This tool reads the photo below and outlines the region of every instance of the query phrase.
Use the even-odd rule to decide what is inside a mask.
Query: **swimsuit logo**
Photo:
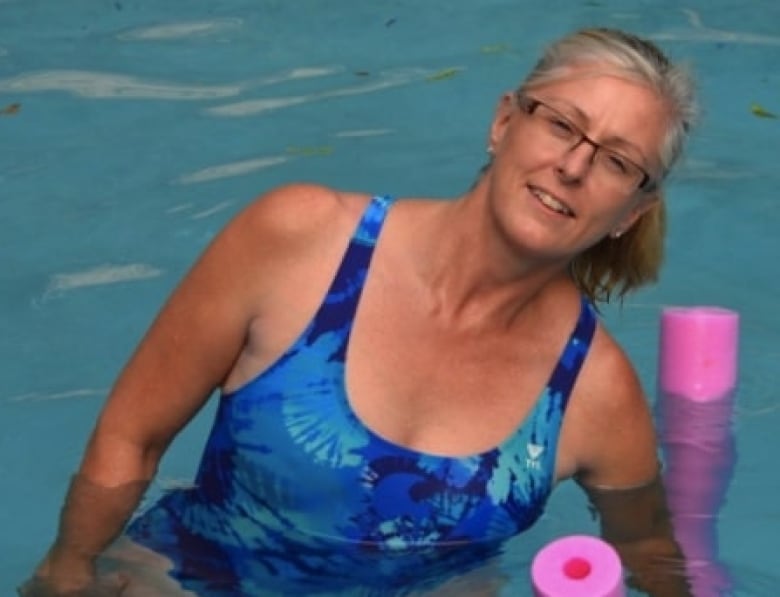
[[[527,468],[537,470],[541,469],[541,464],[538,460],[544,451],[545,447],[541,445],[530,443],[526,445],[528,458],[527,456],[526,460],[526,464]]]

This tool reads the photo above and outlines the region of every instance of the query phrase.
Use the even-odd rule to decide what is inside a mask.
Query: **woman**
[[[592,303],[620,296],[655,278],[661,262],[663,232],[662,182],[679,155],[694,114],[691,82],[651,44],[618,30],[592,29],[577,32],[552,45],[519,89],[501,97],[487,137],[490,160],[472,189],[454,200],[389,199],[301,184],[276,189],[254,202],[219,234],[167,302],[112,389],[68,494],[57,539],[26,590],[31,594],[79,589],[93,584],[95,560],[123,531],[168,445],[217,387],[223,395],[193,489],[171,492],[133,521],[114,553],[164,556],[182,589],[204,595],[262,594],[293,581],[309,588],[339,591],[351,583],[396,589],[410,580],[478,565],[499,550],[501,542],[534,524],[556,482],[575,477],[601,510],[605,535],[613,538],[640,585],[659,594],[684,594],[684,583],[653,573],[657,556],[678,554],[663,513],[654,433],[646,399],[627,356],[595,317]]]

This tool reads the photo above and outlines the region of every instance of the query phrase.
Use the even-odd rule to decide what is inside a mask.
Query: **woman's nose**
[[[565,151],[561,155],[556,166],[556,171],[563,182],[572,183],[580,182],[585,175],[589,172],[594,163],[598,149],[596,145],[584,137],[578,143]]]

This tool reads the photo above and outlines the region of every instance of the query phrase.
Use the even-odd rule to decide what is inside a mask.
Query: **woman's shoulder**
[[[249,251],[255,259],[279,257],[279,252],[293,256],[320,250],[324,243],[338,243],[349,237],[370,200],[370,195],[343,191],[320,185],[305,183],[295,183],[276,187],[256,197],[231,220],[221,232],[222,245],[231,253]]]
[[[322,262],[328,259],[335,261],[343,250],[370,198],[368,195],[341,191],[320,185],[297,183],[277,187],[255,198],[224,226],[211,242],[196,264],[197,271],[204,271],[204,265],[220,279],[226,277],[243,280],[244,289],[251,293],[265,294],[268,280],[286,279],[295,272],[303,271],[305,277]]]
[[[617,487],[629,486],[649,480],[656,472],[655,440],[650,406],[637,371],[626,352],[603,325],[599,323],[567,411],[567,416],[572,415],[570,428],[576,449],[581,481],[590,484]]]
[[[603,322],[599,319],[587,354],[573,390],[568,409],[573,419],[582,422],[585,437],[594,436],[606,438],[622,428],[627,429],[640,420],[645,424],[649,404],[636,368],[625,349],[610,332]]]
[[[603,323],[599,321],[595,331],[589,353],[582,371],[582,381],[583,389],[591,396],[590,401],[602,403],[606,406],[618,407],[644,398],[637,372],[628,354]]]
[[[344,191],[321,185],[306,183],[292,183],[277,187],[255,198],[246,208],[242,216],[254,225],[288,234],[321,229],[326,222],[330,228],[336,226],[343,222],[353,223],[359,218],[371,197],[368,194]]]

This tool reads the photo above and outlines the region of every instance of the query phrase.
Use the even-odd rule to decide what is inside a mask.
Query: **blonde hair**
[[[694,83],[686,68],[671,63],[659,48],[651,42],[620,30],[601,28],[594,28],[577,31],[550,45],[516,92],[521,94],[536,87],[570,76],[570,67],[583,64],[592,64],[605,67],[646,84],[667,103],[669,110],[669,123],[658,157],[663,169],[660,179],[644,192],[649,195],[643,200],[655,202],[620,238],[606,237],[576,257],[570,265],[571,275],[582,291],[594,302],[608,302],[615,292],[621,299],[628,292],[657,279],[663,261],[666,212],[660,184],[681,155],[686,138],[698,115]]]
[[[614,292],[621,299],[630,291],[642,286],[656,281],[664,258],[664,241],[666,230],[666,209],[663,198],[659,196],[648,210],[634,224],[629,230],[618,238],[606,237],[577,256],[570,264],[570,273],[580,289],[591,301],[608,303]]]

